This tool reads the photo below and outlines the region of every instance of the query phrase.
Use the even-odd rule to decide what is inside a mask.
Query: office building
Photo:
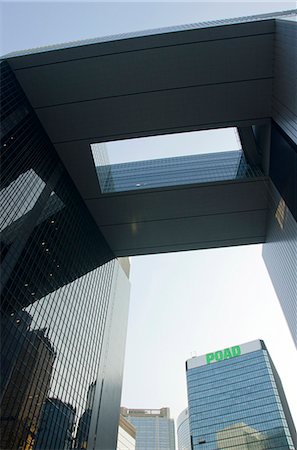
[[[2,96],[4,109],[2,132],[4,151],[11,147],[15,121],[26,122],[30,128],[28,111],[36,113],[38,126],[45,131],[49,145],[53,144],[55,157],[59,159],[84,205],[85,215],[91,216],[100,242],[102,258],[108,258],[249,244],[264,243],[263,256],[293,337],[297,344],[296,278],[294,272],[297,247],[297,176],[296,51],[296,9],[278,13],[187,25],[95,39],[14,53],[6,56],[3,70],[13,78],[17,90],[6,90]],[[159,136],[236,127],[241,143],[241,150],[224,154],[181,156],[152,161],[149,156],[142,161],[119,164],[110,163],[108,147],[111,143]],[[34,169],[27,170],[16,181],[24,186],[34,182],[38,193],[42,188],[42,177],[37,178]],[[62,208],[63,200],[52,193],[51,207]],[[134,75],[125,82],[127,72]],[[49,165],[55,158],[48,156]],[[35,191],[29,190],[28,200]],[[17,205],[20,198],[13,196]],[[19,155],[21,165],[25,159]]]
[[[195,24],[85,41],[9,54],[1,62],[1,230],[1,299],[2,340],[1,367],[3,371],[1,432],[7,448],[33,448],[37,444],[40,424],[44,423],[43,414],[51,414],[48,402],[60,401],[59,418],[62,411],[76,415],[71,429],[72,419],[66,420],[68,433],[76,446],[99,450],[115,448],[118,424],[129,293],[127,256],[260,243],[264,243],[264,257],[293,337],[296,341],[296,278],[294,274],[296,247],[296,146],[297,138],[295,60],[296,10],[281,13]],[[114,141],[236,127],[242,147],[227,154],[200,155],[163,158],[157,163],[147,158],[145,163],[133,162],[115,167],[103,154],[96,161],[92,149],[98,144],[105,146]],[[19,416],[14,409],[14,399],[17,395],[20,403]],[[36,359],[29,355],[36,351]]]
[[[210,450],[235,448],[241,450],[255,449],[260,450],[268,449],[289,450],[296,450],[296,432],[280,379],[263,341],[258,340],[217,351],[189,359],[186,363],[190,431],[192,450],[200,449]]]
[[[187,408],[181,412],[177,419],[177,432],[178,450],[191,450],[190,428],[189,427],[189,417],[188,408]]]
[[[121,407],[121,413],[125,418],[129,422],[135,427],[136,433],[136,450],[175,450],[175,437],[174,420],[170,418],[170,408],[152,409],[130,409]]]
[[[129,298],[129,261],[115,259],[104,238],[97,234],[97,228],[35,114],[6,62],[1,63],[2,76],[2,168],[1,204],[2,208],[1,239],[2,264],[1,281],[2,300],[1,307],[1,443],[6,450],[18,448],[22,449],[45,448],[57,450],[72,447],[84,425],[84,445],[105,450],[115,447],[119,414]],[[95,442],[96,430],[103,436],[99,444]]]
[[[136,440],[136,431],[134,426],[124,418],[124,417],[121,413],[119,422],[118,435],[117,446],[116,450],[135,450]]]

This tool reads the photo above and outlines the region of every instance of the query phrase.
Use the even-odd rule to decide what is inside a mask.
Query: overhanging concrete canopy
[[[20,56],[11,56],[9,62],[16,76],[99,227],[116,256],[121,256],[263,242],[265,238],[267,201],[266,194],[266,177],[253,179],[108,194],[101,194],[90,149],[91,143],[145,136],[233,126],[245,128],[268,123],[272,113],[272,93],[275,20],[271,19],[193,29],[188,29],[75,46]]]

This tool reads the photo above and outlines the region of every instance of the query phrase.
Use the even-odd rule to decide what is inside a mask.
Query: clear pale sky
[[[261,245],[131,258],[131,279],[132,291],[123,388],[122,405],[129,407],[158,408],[169,405],[174,419],[187,405],[185,373],[185,360],[193,356],[260,338],[264,339],[281,378],[294,419],[297,424],[297,401],[296,382],[297,364],[295,348],[261,256]],[[1,54],[23,49],[113,34],[223,18],[234,17],[296,8],[296,2],[238,2],[234,3],[216,2],[156,2],[152,3],[142,2],[10,2],[1,2]]]

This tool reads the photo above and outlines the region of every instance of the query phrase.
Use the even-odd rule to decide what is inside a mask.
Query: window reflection
[[[4,230],[9,225],[22,217],[31,210],[36,203],[41,193],[45,186],[45,182],[37,175],[33,169],[30,169],[20,175],[7,186],[0,190],[0,202],[3,209],[0,220],[0,231]]]
[[[4,214],[1,226],[1,345],[0,375],[1,391],[1,418],[0,422],[1,446],[4,450],[65,449],[86,446],[87,442],[105,326],[115,268],[114,256],[88,213],[75,188],[16,81],[7,64],[1,64],[2,78],[1,90],[4,97],[10,96],[12,101],[0,110],[3,117],[8,117],[12,110],[24,110],[27,114],[16,114],[2,137],[2,167],[1,192]]]
[[[2,401],[1,433],[2,439],[1,443],[5,449],[14,448],[19,448],[23,449],[32,447],[40,422],[43,406],[49,391],[54,362],[56,354],[53,346],[50,341],[45,335],[47,329],[29,330],[32,318],[27,312],[22,311],[9,317],[4,316],[1,324],[2,336],[2,342],[6,342],[6,352],[2,351],[1,366],[2,373],[1,382]]]

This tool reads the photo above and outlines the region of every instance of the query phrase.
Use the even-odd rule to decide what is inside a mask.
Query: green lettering
[[[206,362],[207,364],[211,363],[214,359],[214,353],[210,353],[206,355]]]
[[[216,361],[219,361],[224,359],[223,357],[223,353],[222,351],[218,351],[216,352],[215,353],[215,357]]]
[[[240,346],[233,346],[235,347],[231,347],[233,348],[231,349],[233,357],[239,356],[241,353],[241,351]]]
[[[224,350],[220,350],[213,353],[206,354],[206,363],[208,364],[214,361],[219,361],[235,357],[241,355],[241,350],[240,346],[235,346],[231,348],[225,348]]]
[[[229,348],[225,348],[227,349],[224,349],[224,359],[227,359],[232,358],[232,354],[230,349]]]

